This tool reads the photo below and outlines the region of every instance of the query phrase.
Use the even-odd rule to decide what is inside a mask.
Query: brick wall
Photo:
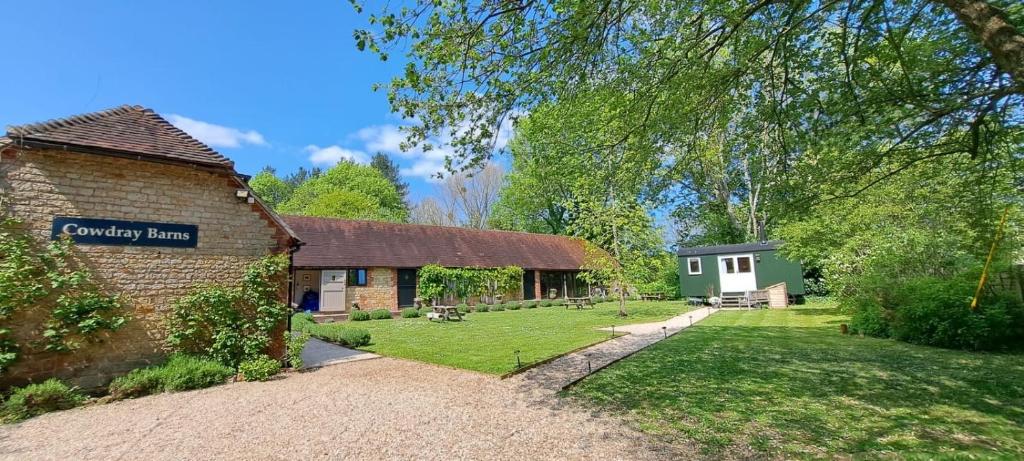
[[[367,268],[367,286],[350,286],[346,288],[346,309],[350,308],[353,302],[357,302],[361,310],[367,310],[384,308],[394,311],[398,311],[397,290],[397,270],[393,268]]]
[[[272,252],[285,250],[287,237],[258,206],[239,202],[234,195],[239,186],[227,173],[215,173],[189,167],[69,152],[8,149],[0,155],[0,191],[9,197],[8,210],[25,223],[41,243],[49,240],[52,222],[55,215],[192,224],[199,226],[197,248],[174,248],[76,245],[75,256],[92,270],[97,281],[112,293],[122,293],[126,298],[131,319],[125,327],[103,339],[103,343],[89,346],[70,354],[40,353],[24,355],[0,378],[0,386],[17,385],[56,376],[88,389],[106,384],[112,377],[162,358],[164,333],[162,319],[173,301],[198,285],[209,283],[237,284],[246,264]],[[15,329],[15,336],[24,341],[32,332]],[[25,318],[13,325],[25,324]]]

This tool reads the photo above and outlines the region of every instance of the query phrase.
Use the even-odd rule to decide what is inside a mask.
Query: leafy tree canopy
[[[490,156],[501,122],[554,102],[573,104],[599,89],[621,95],[615,107],[617,126],[609,128],[601,147],[612,151],[632,142],[654,147],[636,151],[679,172],[708,142],[729,150],[725,166],[756,153],[760,165],[782,175],[779,184],[760,186],[799,210],[818,199],[853,194],[919,162],[945,157],[965,157],[981,162],[999,155],[1019,155],[1020,149],[1004,149],[1021,126],[1024,85],[1024,38],[1019,31],[1024,9],[1018,3],[996,0],[825,1],[767,2],[608,0],[587,3],[573,0],[450,2],[420,0],[396,10],[370,15],[371,30],[355,31],[356,46],[377,52],[384,58],[400,45],[410,58],[404,72],[385,85],[394,111],[421,122],[410,130],[410,142],[421,142],[444,131],[451,135],[456,153],[449,168],[476,166]],[[729,134],[724,143],[707,137],[717,132]],[[751,218],[733,224],[749,232]],[[663,177],[670,186],[683,174]],[[742,213],[757,216],[756,206]]]
[[[408,217],[408,212],[396,187],[374,167],[362,165],[347,161],[342,161],[324,173],[306,180],[297,187],[287,200],[280,204],[277,210],[283,213],[300,215],[405,222]]]
[[[270,169],[265,169],[249,180],[249,185],[260,199],[265,203],[272,208],[276,208],[290,197],[294,190],[293,187],[278,177]]]

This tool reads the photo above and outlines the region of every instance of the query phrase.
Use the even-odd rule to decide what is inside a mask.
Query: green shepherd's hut
[[[803,271],[800,263],[788,260],[776,251],[782,241],[765,241],[751,243],[684,248],[678,249],[680,286],[682,296],[690,298],[706,298],[733,293],[747,293],[764,289],[782,282],[786,283],[786,290],[791,300],[800,302],[804,294]]]

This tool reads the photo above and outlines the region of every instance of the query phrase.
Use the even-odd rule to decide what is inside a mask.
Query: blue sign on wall
[[[195,248],[197,244],[198,226],[182,224],[129,221],[59,216],[54,218],[50,237],[54,240],[67,233],[77,244],[100,245],[139,246],[189,248]]]

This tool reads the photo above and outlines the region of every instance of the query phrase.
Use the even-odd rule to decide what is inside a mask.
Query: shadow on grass
[[[737,450],[784,457],[828,457],[847,454],[876,456],[888,453],[981,453],[983,457],[1024,457],[1024,356],[1008,354],[981,354],[914,346],[892,341],[844,336],[832,327],[698,326],[639,353],[581,382],[568,393],[601,408],[629,412],[645,431],[685,440],[697,440],[709,454]],[[835,314],[833,309],[796,309],[794,315]]]

